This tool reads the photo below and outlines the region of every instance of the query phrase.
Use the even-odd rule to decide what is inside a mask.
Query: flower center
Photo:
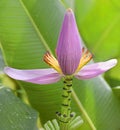
[[[53,68],[58,72],[61,74],[62,74],[62,73],[61,69],[57,60],[51,53],[47,51],[44,55],[44,57],[43,58],[46,63]]]
[[[44,55],[44,57],[43,58],[46,63],[53,68],[58,72],[61,74],[62,74],[62,71],[57,60],[51,53],[47,51]],[[80,60],[80,62],[75,72],[76,73],[85,65],[92,59],[92,55],[87,49],[83,48],[82,51],[82,56]]]
[[[83,47],[82,50],[82,56],[80,60],[80,62],[78,66],[78,68],[77,68],[75,73],[76,73],[85,65],[91,60],[93,56],[92,55],[88,50]]]

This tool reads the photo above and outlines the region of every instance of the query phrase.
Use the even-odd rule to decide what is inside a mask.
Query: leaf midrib
[[[45,39],[38,28],[35,22],[29,12],[22,0],[19,0],[19,1],[25,12],[31,22],[31,23],[36,31],[39,38],[42,42],[42,43],[46,49],[47,50],[51,52],[51,51]]]

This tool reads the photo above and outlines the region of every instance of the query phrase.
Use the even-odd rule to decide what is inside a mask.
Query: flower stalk
[[[71,105],[70,107],[71,103],[72,89],[72,84],[73,76],[65,76],[63,79],[64,86],[63,89],[62,96],[61,111],[56,113],[59,121],[60,127],[62,130],[67,130],[68,124],[71,120],[73,118],[74,114],[71,113]]]
[[[64,116],[70,117],[71,107],[70,106],[71,102],[71,98],[72,86],[72,76],[66,76],[64,79],[63,84],[64,82],[63,92],[62,96],[63,100],[61,106],[61,114],[66,115]]]

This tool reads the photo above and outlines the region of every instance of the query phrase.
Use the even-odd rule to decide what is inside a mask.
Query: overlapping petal
[[[93,78],[101,74],[115,66],[117,64],[117,60],[116,59],[113,59],[109,60],[105,62],[100,62],[88,65],[84,66],[75,76],[76,78],[81,79],[88,79]]]
[[[56,82],[60,80],[61,76],[53,69],[41,69],[25,70],[16,69],[9,67],[5,67],[4,70],[5,73],[12,78],[18,80],[20,80],[33,83],[40,84],[47,84]]]
[[[58,61],[62,70],[63,74],[68,75],[70,75],[74,73],[77,68],[80,61],[81,56],[82,52],[81,41],[79,33],[77,27],[74,15],[71,9],[68,9],[66,13],[64,18],[63,23],[60,34],[56,50],[57,56]]]

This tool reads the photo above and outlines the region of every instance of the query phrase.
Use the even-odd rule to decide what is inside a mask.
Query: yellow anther
[[[82,56],[80,60],[80,62],[77,69],[75,73],[76,73],[85,65],[92,59],[92,55],[87,49],[86,51],[84,47],[82,50]]]
[[[62,74],[62,73],[61,69],[57,60],[50,52],[46,52],[43,58],[46,63],[53,68],[58,72]]]

